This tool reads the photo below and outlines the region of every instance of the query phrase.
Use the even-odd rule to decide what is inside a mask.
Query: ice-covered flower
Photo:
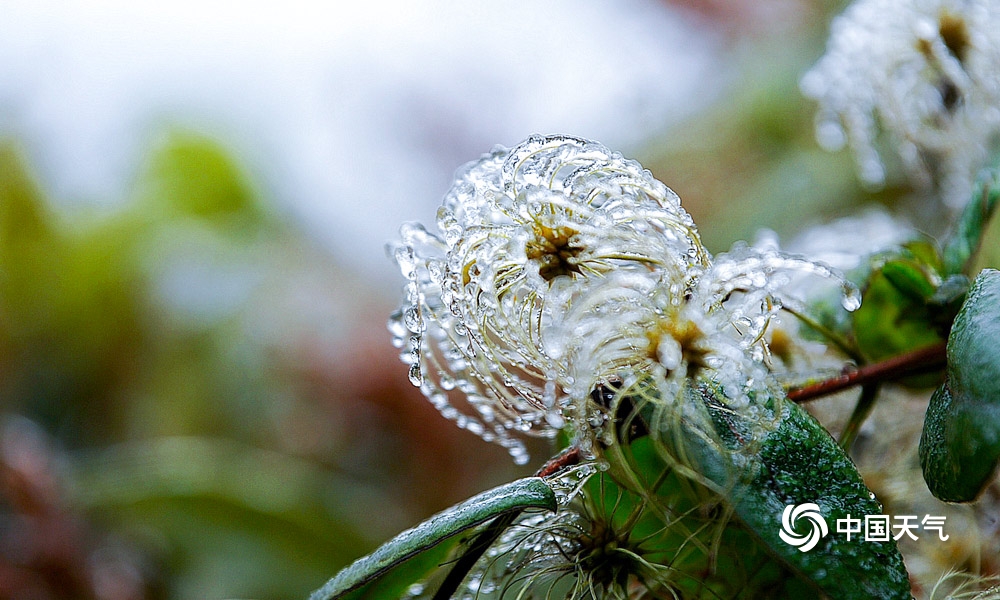
[[[508,447],[518,462],[526,460],[522,443],[511,432],[550,436],[565,424],[557,400],[571,384],[560,338],[548,334],[562,317],[559,311],[587,295],[592,287],[612,273],[685,282],[692,268],[707,264],[710,256],[700,243],[696,229],[675,194],[634,161],[628,160],[595,142],[564,136],[532,137],[511,150],[500,147],[460,170],[438,213],[439,236],[416,224],[402,227],[402,242],[392,249],[407,280],[406,301],[389,325],[411,371],[411,379],[448,418],[488,439]],[[466,403],[471,410],[456,409],[456,401]]]
[[[461,169],[438,214],[439,236],[418,225],[405,225],[393,253],[408,283],[405,302],[389,323],[411,379],[445,416],[490,441],[505,445],[519,463],[528,459],[517,433],[550,437],[569,424],[584,451],[608,442],[606,424],[615,414],[615,399],[602,403],[600,389],[627,389],[641,379],[663,407],[674,407],[687,381],[695,378],[716,388],[720,400],[734,410],[746,407],[756,392],[774,391],[764,334],[786,296],[787,272],[811,273],[842,281],[826,267],[770,249],[739,246],[713,260],[675,194],[636,163],[594,142],[562,136],[533,137],[512,149],[499,148]]]
[[[576,600],[627,600],[635,598],[669,597],[678,582],[691,576],[670,565],[672,559],[684,552],[691,533],[682,531],[680,526],[667,527],[663,515],[637,496],[620,488],[600,472],[585,482],[586,490],[567,498],[556,512],[522,514],[498,539],[474,568],[454,597],[464,600],[494,599],[544,600],[558,598]],[[557,489],[564,484],[561,476],[548,481]]]
[[[967,200],[973,177],[995,145],[1000,126],[1000,5],[997,0],[858,0],[833,22],[825,56],[802,78],[803,93],[819,101],[817,136],[821,146],[835,150],[848,141],[856,156],[864,182],[882,184],[886,171],[876,149],[879,128],[888,133],[888,141],[897,151],[909,173],[922,185],[935,189],[948,204],[958,207]]]
[[[769,327],[786,303],[799,310],[802,298],[788,287],[793,280],[813,287],[821,279],[839,286],[844,310],[854,310],[860,302],[858,290],[830,267],[771,248],[739,245],[704,265],[691,267],[682,285],[668,278],[652,279],[632,274],[615,274],[594,285],[587,295],[566,306],[563,319],[557,325],[567,342],[566,359],[573,384],[566,410],[578,424],[579,444],[586,450],[597,448],[593,443],[612,444],[614,430],[606,425],[621,414],[617,404],[627,397],[630,404],[643,396],[655,403],[658,417],[691,426],[702,412],[685,401],[685,390],[694,382],[716,389],[715,399],[764,430],[774,424],[757,418],[759,398],[780,397],[766,338]],[[673,426],[664,423],[658,426],[662,434]],[[603,389],[605,398],[590,392]]]

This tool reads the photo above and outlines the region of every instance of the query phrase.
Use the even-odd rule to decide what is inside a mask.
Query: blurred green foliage
[[[253,434],[264,407],[246,401],[262,377],[243,361],[231,324],[211,302],[237,302],[232,298],[213,299],[212,283],[224,285],[227,265],[212,262],[262,251],[259,247],[286,233],[265,213],[247,181],[227,155],[208,139],[176,133],[162,145],[134,186],[135,201],[110,215],[54,214],[12,143],[0,149],[0,359],[2,411],[31,416],[66,449],[114,447],[66,454],[69,474],[64,502],[138,545],[142,560],[156,567],[148,576],[150,594],[165,597],[232,594],[276,596],[309,589],[335,564],[344,562],[363,547],[366,538],[322,502],[337,479],[320,466],[224,441],[223,436],[244,438],[246,445],[264,441]],[[177,250],[190,251],[191,269],[222,267],[223,273],[205,273],[209,281],[178,282],[209,289],[162,290],[165,271],[178,266]],[[212,311],[212,319],[198,323],[177,312]],[[50,582],[53,596],[69,596]]]
[[[15,142],[0,144],[0,428],[0,540],[0,579],[11,573],[12,586],[0,586],[0,598],[85,598],[304,597],[345,564],[404,526],[478,489],[495,477],[491,460],[506,477],[512,473],[500,450],[460,458],[460,438],[408,385],[383,327],[389,308],[364,297],[373,293],[271,209],[228,153],[211,138],[172,130],[155,145],[120,206],[112,210],[54,208],[34,179]],[[52,547],[45,544],[49,524],[73,531]],[[98,557],[112,555],[112,568],[97,570]],[[359,382],[351,374],[362,368],[377,376]],[[438,486],[408,493],[434,476]],[[377,373],[391,367],[394,378]]]
[[[898,206],[910,190],[897,165],[888,164],[887,184],[880,190],[867,189],[857,178],[854,160],[848,148],[834,154],[821,149],[815,140],[815,105],[799,92],[799,79],[819,56],[827,34],[827,21],[838,7],[826,4],[810,8],[825,15],[786,33],[778,46],[769,42],[770,32],[763,32],[763,39],[743,38],[733,41],[733,83],[701,113],[681,123],[661,138],[654,139],[640,162],[679,194],[698,226],[703,241],[712,252],[727,251],[737,240],[753,240],[762,228],[773,230],[787,242],[806,227],[856,213],[860,207],[873,205]]]

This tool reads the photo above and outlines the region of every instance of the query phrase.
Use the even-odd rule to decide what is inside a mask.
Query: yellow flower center
[[[650,359],[663,363],[669,370],[673,370],[682,365],[686,365],[686,376],[690,378],[695,376],[699,370],[706,366],[705,359],[708,352],[701,342],[704,338],[704,334],[697,324],[689,320],[681,318],[660,319],[653,328],[646,332],[646,336],[649,341],[647,348],[647,354]]]
[[[573,237],[579,232],[565,226],[550,227],[541,223],[535,222],[532,227],[534,235],[527,243],[525,249],[527,258],[538,263],[539,274],[545,281],[550,282],[557,277],[582,273],[576,259],[583,249],[572,244]]]

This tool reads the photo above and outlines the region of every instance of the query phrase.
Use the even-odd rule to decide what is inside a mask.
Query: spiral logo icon
[[[828,535],[829,531],[827,523],[821,514],[819,506],[814,503],[806,503],[798,505],[789,505],[785,507],[782,516],[782,525],[779,535],[782,540],[802,552],[807,552],[811,550],[819,543],[820,539]],[[806,535],[799,534],[795,527],[800,518],[809,521],[811,528]]]

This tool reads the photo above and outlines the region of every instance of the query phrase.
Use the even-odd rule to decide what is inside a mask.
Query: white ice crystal
[[[974,174],[983,166],[1000,130],[1000,2],[994,0],[858,0],[832,23],[826,54],[801,80],[804,94],[819,101],[816,136],[822,146],[835,150],[848,142],[855,154],[864,182],[882,184],[886,168],[876,149],[879,130],[887,132],[887,145],[895,149],[911,176],[921,185],[936,192],[953,208],[966,202]]]

